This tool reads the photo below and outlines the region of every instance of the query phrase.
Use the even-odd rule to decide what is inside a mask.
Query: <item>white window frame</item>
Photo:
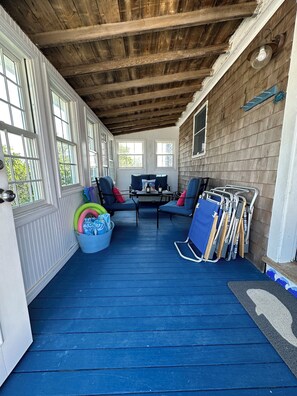
[[[208,111],[208,101],[206,101],[197,111],[194,115],[193,118],[193,128],[192,147],[192,158],[199,158],[203,156],[205,156],[206,152],[207,131]],[[193,153],[194,150],[195,136],[197,136],[200,131],[202,131],[202,129],[203,129],[204,129],[204,137],[205,135],[204,142],[204,147],[203,151],[196,154]],[[205,127],[198,131],[196,134],[195,131],[196,116],[198,116],[204,109],[205,107]]]
[[[143,170],[145,167],[145,159],[146,161],[145,155],[146,151],[145,150],[145,142],[144,140],[134,139],[119,139],[117,142],[117,148],[116,153],[117,157],[118,169],[123,170]],[[119,159],[121,154],[119,152],[119,145],[122,143],[141,143],[142,145],[142,166],[140,167],[120,167],[120,161]],[[139,154],[134,154],[137,155],[141,155]]]
[[[100,170],[101,166],[100,159],[100,149],[99,128],[98,121],[86,108],[85,115],[85,119],[86,137],[87,145],[88,159],[87,164],[88,162],[88,179],[91,185],[95,180],[96,179],[92,180],[90,172],[90,156],[89,141],[88,126],[88,122],[90,122],[94,127],[94,142],[95,148],[94,152],[96,156],[98,170],[98,174],[96,177],[100,177]]]
[[[114,146],[115,142],[113,138],[110,137],[112,136],[108,136],[108,158],[109,170],[109,174],[113,180],[115,179],[116,171],[115,167],[115,163],[114,156],[115,158]]]
[[[53,165],[58,193],[58,197],[61,198],[70,194],[81,191],[84,181],[82,170],[82,165],[79,135],[78,131],[80,126],[78,119],[78,99],[65,82],[60,80],[60,78],[45,66],[44,71],[46,78],[46,85],[48,94],[47,97],[47,104],[50,111],[50,115],[49,120],[52,133],[51,134],[51,141],[52,149],[54,154],[55,160]],[[77,163],[78,179],[78,183],[67,186],[62,186],[60,181],[59,162],[57,144],[57,137],[54,124],[54,119],[52,101],[52,96],[51,92],[52,90],[69,103],[69,112],[71,128],[71,135],[73,140],[73,144],[76,148]]]
[[[166,140],[156,140],[155,143],[155,147],[156,169],[160,170],[160,169],[164,170],[168,169],[168,170],[177,168],[176,167],[176,142],[173,140],[168,139]],[[158,156],[161,155],[171,155],[173,160],[172,161],[172,166],[162,167],[164,166],[158,166]],[[158,143],[165,144],[172,144],[173,146],[173,153],[171,154],[158,154],[157,150],[158,144]]]
[[[109,174],[109,160],[108,141],[108,133],[102,128],[99,129],[100,140],[100,144],[101,162],[101,172],[103,176],[108,176]],[[106,166],[104,163],[104,158],[105,156],[103,152],[103,143],[106,144]],[[102,139],[103,135],[105,140]]]
[[[41,95],[38,89],[40,81],[37,79],[40,74],[40,64],[33,56],[30,51],[25,53],[18,49],[7,40],[0,41],[1,50],[17,63],[18,71],[23,94],[24,108],[26,116],[26,129],[21,129],[1,122],[1,129],[17,135],[22,135],[35,139],[38,156],[39,160],[41,177],[43,194],[43,198],[37,201],[20,206],[13,207],[14,216],[16,227],[22,226],[56,210],[56,206],[55,193],[54,195],[45,180],[49,180],[47,164],[47,158],[44,151],[44,141],[43,128],[40,128],[42,116],[40,110],[39,102]],[[27,73],[24,71],[26,66]]]

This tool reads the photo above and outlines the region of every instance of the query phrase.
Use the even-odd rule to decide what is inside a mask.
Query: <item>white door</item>
[[[21,267],[12,209],[10,202],[2,202],[0,205],[0,387],[4,381],[16,365],[32,342],[32,337]],[[8,188],[7,176],[4,168],[0,170],[0,192]],[[1,167],[1,159],[3,162],[3,153],[0,141],[0,169]],[[0,194],[0,202],[2,201]]]

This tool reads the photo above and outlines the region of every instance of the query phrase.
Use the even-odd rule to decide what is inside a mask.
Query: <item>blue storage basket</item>
[[[111,220],[111,229],[107,232],[103,234],[97,235],[88,235],[77,232],[76,231],[76,236],[81,249],[84,253],[94,253],[102,250],[108,247],[110,243],[111,238],[114,226],[114,224]]]

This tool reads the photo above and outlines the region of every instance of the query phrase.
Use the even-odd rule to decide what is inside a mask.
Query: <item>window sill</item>
[[[75,184],[67,187],[62,187],[61,190],[61,198],[80,192],[82,193],[84,187],[83,186],[79,184]]]
[[[23,226],[36,220],[40,218],[41,217],[46,216],[57,211],[57,208],[53,205],[47,203],[43,203],[41,204],[31,205],[27,208],[23,207],[14,209],[14,219],[16,228]]]

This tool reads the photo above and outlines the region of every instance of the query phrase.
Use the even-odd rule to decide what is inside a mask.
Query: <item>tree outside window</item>
[[[141,142],[119,142],[118,145],[118,159],[119,167],[122,168],[142,168],[143,166],[143,143]]]

